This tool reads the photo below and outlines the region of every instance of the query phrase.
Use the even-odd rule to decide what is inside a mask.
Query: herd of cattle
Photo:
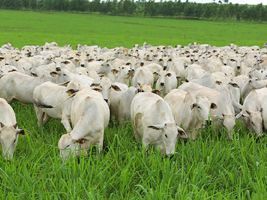
[[[174,154],[177,138],[183,138],[196,139],[200,129],[209,123],[226,128],[230,140],[233,136],[233,129],[238,118],[242,119],[250,130],[258,136],[262,136],[264,131],[267,127],[267,48],[251,47],[240,47],[233,44],[222,47],[216,47],[204,44],[191,44],[187,46],[164,46],[136,45],[131,49],[120,47],[111,49],[94,46],[85,46],[79,45],[75,51],[69,46],[60,47],[53,42],[40,46],[28,46],[18,49],[9,44],[3,45],[0,49],[0,139],[4,158],[12,159],[17,142],[19,134],[25,134],[23,130],[18,128],[14,111],[8,103],[14,99],[21,102],[34,105],[39,126],[43,125],[49,117],[60,119],[67,132],[59,138],[58,147],[62,158],[66,159],[89,149],[90,145],[96,145],[99,151],[103,149],[104,129],[108,126],[110,118],[115,120],[119,123],[129,120],[132,122],[135,138],[145,146],[152,145],[160,149],[163,154],[170,155]]]

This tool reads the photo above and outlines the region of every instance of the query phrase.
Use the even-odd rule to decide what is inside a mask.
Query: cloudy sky
[[[229,2],[243,4],[257,4],[261,3],[267,5],[267,0],[229,0]],[[195,2],[206,3],[213,2],[213,0],[190,0],[188,1]]]

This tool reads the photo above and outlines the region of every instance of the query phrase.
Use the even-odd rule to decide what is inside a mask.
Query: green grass
[[[231,142],[226,139],[226,134],[210,127],[202,131],[201,137],[196,141],[190,141],[186,143],[180,141],[177,145],[177,153],[173,159],[164,159],[157,151],[151,150],[147,153],[143,151],[140,145],[135,142],[130,124],[126,124],[119,127],[111,126],[105,131],[105,141],[107,148],[100,156],[93,152],[87,157],[82,157],[79,164],[75,158],[64,164],[60,161],[57,143],[64,129],[58,120],[51,120],[42,128],[38,128],[33,107],[15,102],[11,104],[16,112],[19,125],[26,130],[27,136],[21,137],[13,161],[8,162],[0,158],[0,199],[24,199],[22,198],[43,199],[138,199],[144,198],[149,199],[265,199],[267,194],[266,186],[267,182],[267,165],[266,158],[267,152],[266,137],[258,141],[253,137],[249,136],[247,131],[240,124],[236,130],[235,139]]]
[[[135,17],[123,17],[81,14],[60,13],[46,12],[41,13],[35,12],[10,11],[0,10],[0,44],[10,42],[18,47],[28,44],[43,44],[48,41],[56,41],[60,44],[70,44],[75,45],[79,43],[93,45],[95,44],[108,47],[123,46],[129,47],[137,43],[142,43],[145,41],[152,44],[166,44],[170,45],[183,44],[183,45],[194,42],[206,43],[220,46],[235,43],[239,45],[258,45],[262,46],[267,40],[267,24],[246,23],[228,22],[200,21],[181,20],[171,19],[139,18]]]
[[[105,142],[107,147],[101,155],[97,155],[93,152],[87,157],[82,157],[79,164],[75,158],[66,163],[61,162],[57,145],[60,135],[64,133],[64,128],[58,120],[51,120],[42,128],[38,128],[33,106],[13,102],[12,106],[16,113],[19,126],[26,130],[27,136],[20,137],[18,145],[14,156],[14,160],[7,162],[0,157],[0,199],[143,199],[189,199],[267,199],[267,137],[257,140],[249,135],[247,130],[239,123],[235,130],[234,140],[229,142],[223,130],[217,130],[212,127],[203,130],[201,136],[198,140],[185,143],[180,141],[177,144],[177,153],[173,159],[164,159],[157,151],[151,150],[147,153],[143,151],[140,144],[136,143],[133,137],[132,129],[129,123],[119,126],[110,125],[105,132]],[[70,43],[74,45],[78,43],[89,44],[98,44],[111,47],[120,45],[127,46],[145,41],[155,44],[184,44],[194,41],[222,45],[234,42],[238,44],[247,45],[261,44],[265,42],[267,33],[266,24],[230,23],[180,20],[116,17],[92,15],[59,13],[40,13],[30,12],[0,11],[0,43],[10,42],[19,47],[28,44],[42,44],[46,41],[56,41],[61,44]]]

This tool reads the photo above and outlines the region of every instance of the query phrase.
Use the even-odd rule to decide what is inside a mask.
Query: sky
[[[236,3],[243,4],[258,4],[263,3],[261,4],[267,5],[267,0],[230,0],[228,1],[234,4]],[[213,2],[213,0],[188,0],[191,2],[206,3]]]

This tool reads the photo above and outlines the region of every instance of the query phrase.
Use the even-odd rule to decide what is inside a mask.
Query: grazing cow
[[[170,155],[174,154],[175,150],[176,141],[178,137],[187,138],[187,135],[183,129],[177,126],[173,117],[172,112],[168,104],[159,96],[153,93],[147,92],[136,94],[136,96],[133,99],[131,106],[131,118],[134,130],[134,135],[137,140],[141,140],[145,148],[149,145],[152,145],[160,149],[162,154]]]
[[[233,138],[233,129],[235,125],[235,113],[234,108],[232,104],[232,101],[229,94],[228,95],[223,92],[218,92],[218,91],[195,83],[189,82],[190,83],[185,83],[180,86],[179,89],[181,89],[187,92],[189,92],[194,96],[199,96],[206,97],[212,102],[216,104],[216,109],[211,110],[211,116],[212,120],[220,122],[221,120],[223,125],[227,130],[228,132],[228,138],[231,139]]]
[[[24,135],[24,131],[23,130],[18,128],[15,114],[11,106],[4,99],[0,98],[0,140],[2,148],[2,153],[4,158],[7,159],[12,159],[18,140],[18,136],[21,135],[19,134]]]
[[[130,108],[132,100],[137,93],[140,92],[140,89],[138,89],[132,86],[133,87],[123,87],[117,84],[112,84],[111,88],[110,97],[110,106],[111,116],[113,116],[117,122],[121,123],[125,121],[130,120]]]
[[[267,119],[266,112],[267,106],[266,108],[267,92],[267,88],[261,88],[263,89],[252,90],[245,99],[244,102],[242,110],[236,117],[237,118],[243,117],[244,121],[245,121],[247,126],[256,133],[257,136],[262,136],[263,134],[263,130],[267,128]]]
[[[9,102],[10,102],[14,99],[16,99],[21,102],[26,103],[33,103],[33,91],[36,86],[40,85],[44,81],[39,78],[32,77],[28,75],[18,72],[10,72],[2,77],[1,79],[0,77],[0,97],[5,99]]]
[[[169,105],[172,110],[176,124],[184,129],[189,135],[191,139],[196,139],[198,131],[198,129],[203,128],[201,127],[206,124],[204,123],[209,120],[210,110],[210,109],[214,109],[218,107],[215,103],[211,103],[207,97],[203,97],[201,96],[195,97],[188,92],[184,91],[180,89],[175,89],[166,95],[164,99]]]
[[[72,99],[70,95],[76,91],[72,89],[68,90],[66,87],[50,82],[45,82],[34,89],[33,95],[34,101],[34,105],[39,126],[43,125],[47,120],[49,116],[50,117],[60,119],[67,132],[69,132],[72,130],[69,120],[70,122],[70,108]]]
[[[104,134],[104,130],[108,125],[110,116],[110,112],[107,103],[103,100],[102,96],[99,92],[92,90],[85,89],[78,92],[73,98],[70,115],[71,121],[72,126],[73,124],[73,130],[69,133],[62,135],[58,143],[58,146],[60,150],[60,154],[63,160],[65,160],[71,156],[79,155],[81,149],[88,150],[91,145],[98,145],[98,151],[101,152],[103,147]]]

